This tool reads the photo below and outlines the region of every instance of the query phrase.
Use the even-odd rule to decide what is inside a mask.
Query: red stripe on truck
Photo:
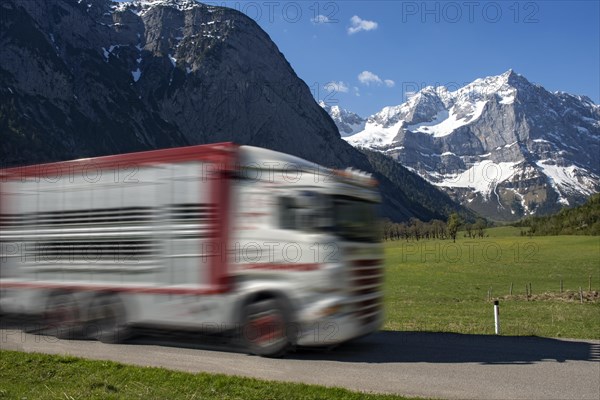
[[[293,263],[287,264],[265,263],[258,264],[243,264],[239,267],[243,269],[258,270],[274,270],[297,271],[312,271],[316,270],[320,268],[320,264],[314,263]]]

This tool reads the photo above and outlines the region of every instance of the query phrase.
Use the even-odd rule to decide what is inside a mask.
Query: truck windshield
[[[336,234],[342,238],[351,241],[375,242],[379,240],[380,235],[376,204],[371,202],[349,197],[341,196],[335,196],[333,199],[333,228]]]
[[[346,196],[331,196],[314,192],[305,191],[293,197],[287,196],[279,198],[279,226],[284,229],[297,230],[309,232],[331,232],[343,239],[349,241],[376,242],[380,240],[380,234],[377,204],[368,201]]]

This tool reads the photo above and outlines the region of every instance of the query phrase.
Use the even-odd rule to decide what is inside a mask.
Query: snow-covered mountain
[[[510,70],[501,75],[479,79],[453,92],[444,87],[426,87],[399,106],[387,107],[368,118],[363,130],[353,135],[344,137],[352,145],[381,151],[446,191],[463,204],[491,218],[510,220],[526,215],[552,212],[564,205],[573,205],[583,202],[590,194],[600,191],[600,107],[584,96],[576,96],[561,92],[552,93]]]
[[[319,104],[331,117],[336,125],[342,137],[353,135],[364,130],[365,126],[367,120],[352,112],[341,108],[337,105],[332,106],[328,105],[323,101],[320,101]]]

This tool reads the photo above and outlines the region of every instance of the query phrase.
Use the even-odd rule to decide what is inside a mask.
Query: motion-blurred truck
[[[59,337],[82,336],[108,342],[124,341],[135,328],[166,329],[236,335],[250,353],[266,356],[282,355],[291,345],[316,346],[336,344],[371,333],[382,325],[382,249],[377,214],[379,199],[376,182],[367,174],[353,170],[332,170],[283,153],[255,147],[221,143],[85,159],[0,170],[0,310],[5,313],[33,316],[45,331]]]

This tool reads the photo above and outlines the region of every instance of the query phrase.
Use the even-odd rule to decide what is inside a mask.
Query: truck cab
[[[374,180],[367,174],[354,170],[332,170],[283,153],[247,146],[241,146],[238,184],[234,190],[235,195],[233,237],[234,256],[233,269],[241,292],[270,292],[286,298],[291,304],[291,315],[286,318],[297,328],[294,339],[297,344],[311,346],[334,344],[358,337],[379,329],[383,321],[381,284],[383,258],[378,216],[379,197]]]

